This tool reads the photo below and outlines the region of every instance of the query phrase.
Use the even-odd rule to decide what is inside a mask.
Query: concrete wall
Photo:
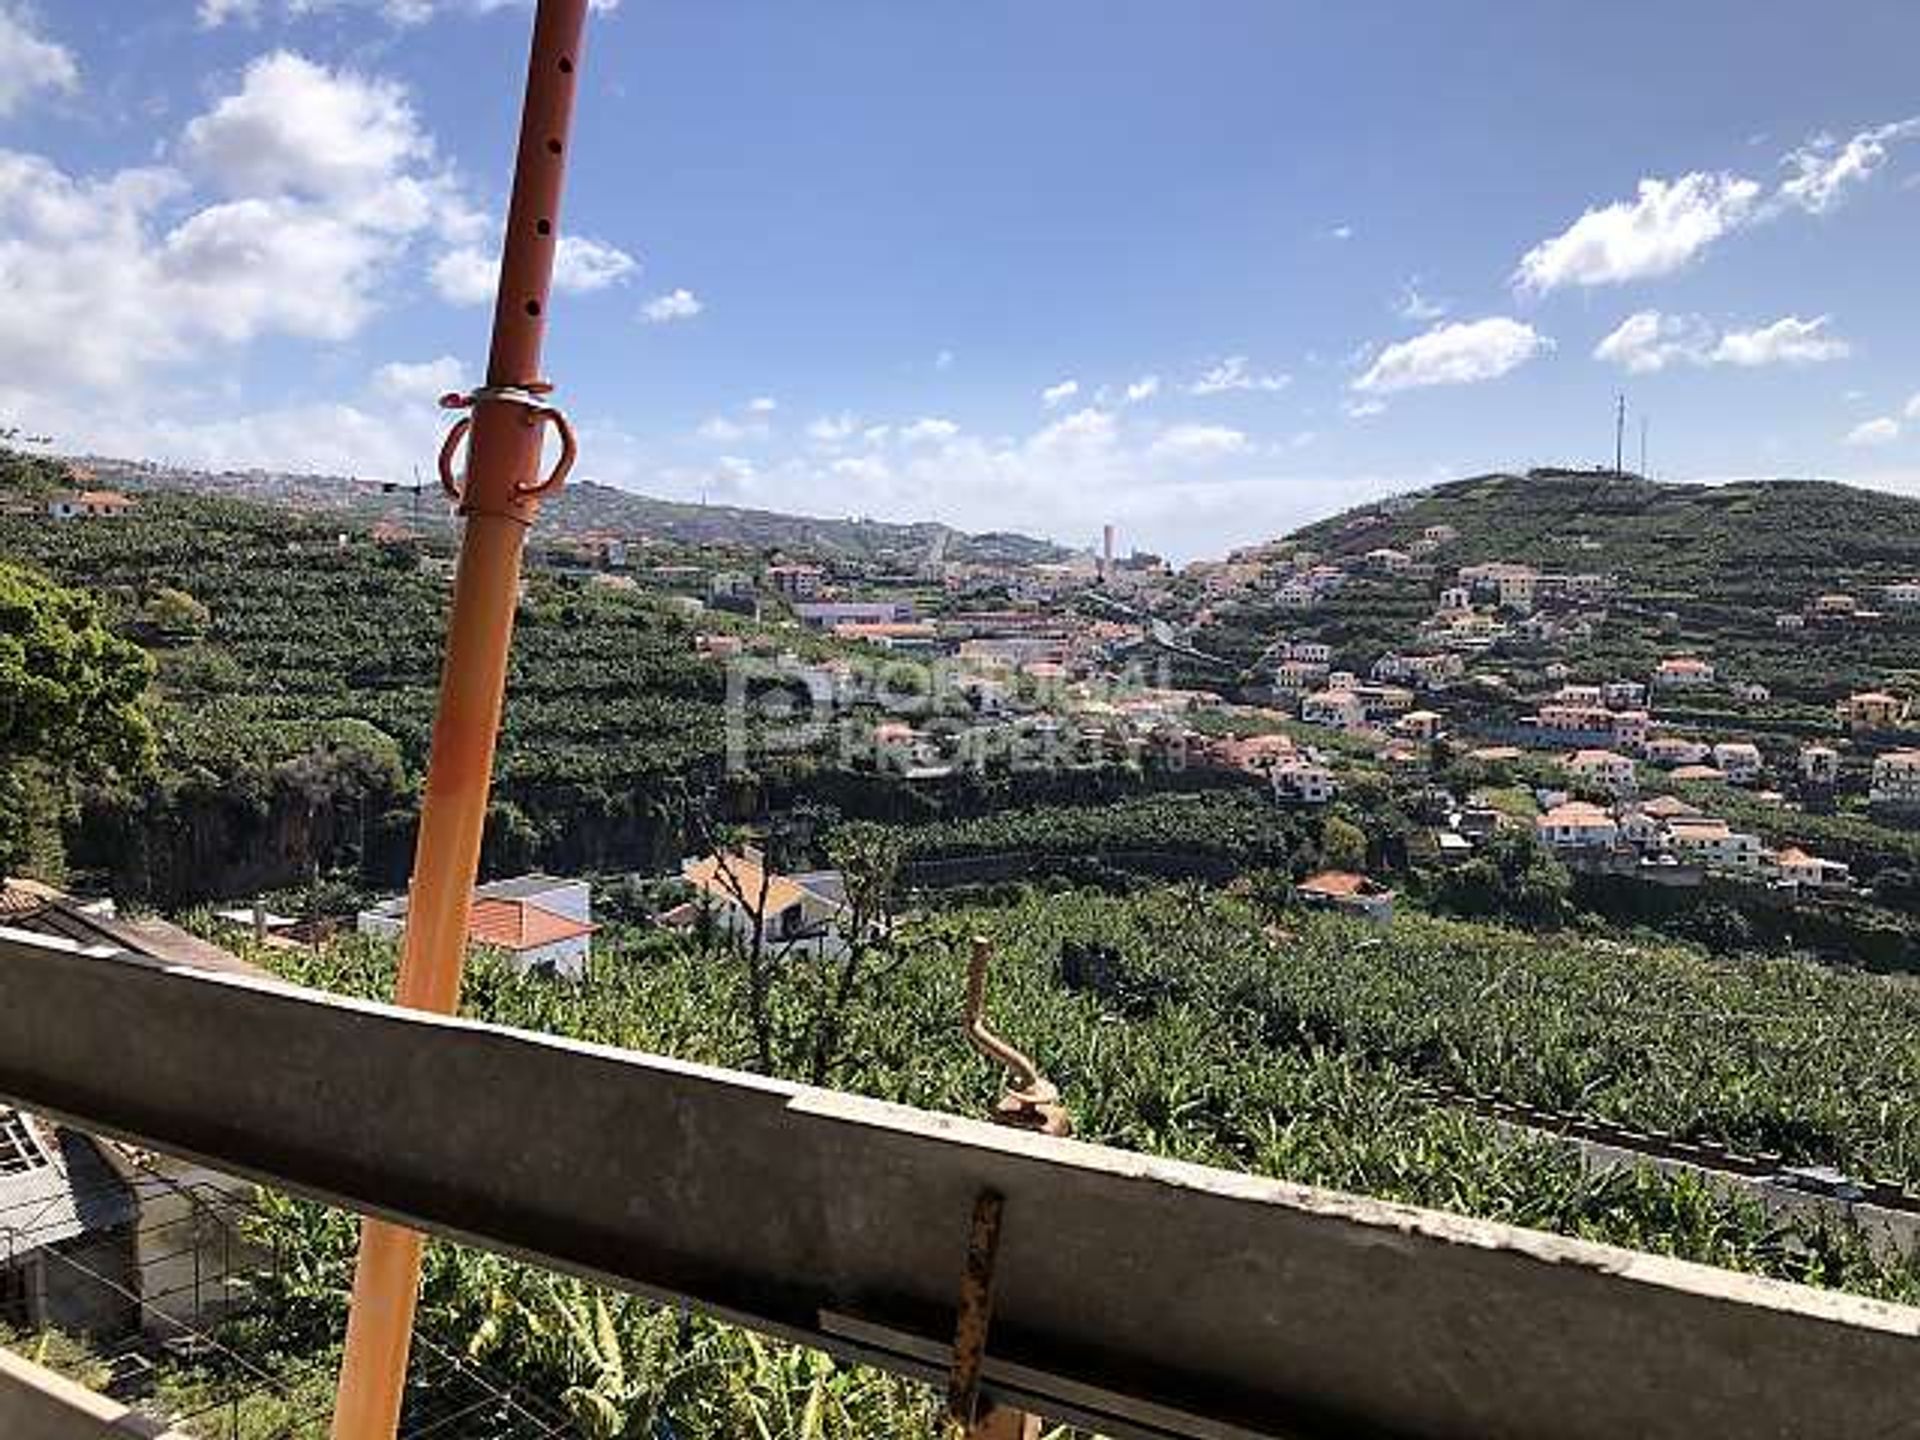
[[[0,934],[0,1097],[306,1193],[936,1379],[944,1365],[972,1205],[988,1189],[1006,1201],[987,1376],[991,1394],[1118,1436],[1417,1436],[1427,1440],[1699,1440],[1699,1436],[1908,1435],[1920,1410],[1920,1311],[1453,1216],[1162,1160],[683,1063],[313,995],[264,982],[91,956]]]
[[[0,1436],[8,1440],[169,1440],[190,1440],[184,1434],[173,1432],[8,1351],[0,1350]]]

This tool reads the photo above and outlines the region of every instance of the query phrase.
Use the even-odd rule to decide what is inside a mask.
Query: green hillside
[[[1453,482],[1418,493],[1405,508],[1363,507],[1304,528],[1292,538],[1332,555],[1351,555],[1379,546],[1410,544],[1428,525],[1449,524],[1460,532],[1444,553],[1449,564],[1511,558],[1551,569],[1604,571],[1618,575],[1636,591],[1684,599],[1705,590],[1724,603],[1745,600],[1771,613],[1824,590],[1864,589],[1920,574],[1920,500],[1819,480],[1763,480],[1715,486],[1664,483],[1604,472],[1536,471],[1526,475],[1490,474]]]
[[[1880,586],[1920,576],[1920,500],[1825,481],[1765,480],[1714,486],[1660,483],[1602,472],[1539,471],[1477,476],[1343,513],[1290,535],[1300,547],[1334,560],[1354,558],[1378,547],[1408,548],[1429,526],[1451,525],[1458,536],[1430,554],[1435,577],[1361,580],[1305,616],[1252,603],[1235,621],[1242,651],[1258,654],[1257,642],[1275,631],[1312,634],[1343,647],[1350,663],[1405,644],[1440,588],[1460,566],[1501,559],[1550,571],[1603,573],[1617,580],[1592,641],[1566,657],[1584,674],[1644,674],[1661,655],[1690,650],[1713,658],[1726,678],[1766,684],[1802,727],[1816,724],[1836,697],[1858,689],[1892,686],[1920,690],[1920,607],[1888,607],[1880,620],[1791,631],[1776,628],[1775,618],[1831,591],[1853,594],[1863,609],[1881,609]]]
[[[310,517],[238,502],[156,492],[120,521],[70,524],[14,515],[0,531],[0,560],[22,561],[103,601],[110,622],[156,654],[159,772],[124,791],[89,793],[68,831],[73,864],[109,873],[118,893],[168,903],[300,882],[343,868],[387,884],[405,878],[435,699],[452,560],[447,549],[380,546]],[[489,869],[537,863],[573,868],[648,864],[679,843],[667,809],[681,778],[717,772],[722,741],[719,671],[694,656],[688,626],[648,599],[573,575],[532,571],[519,612],[488,850]]]

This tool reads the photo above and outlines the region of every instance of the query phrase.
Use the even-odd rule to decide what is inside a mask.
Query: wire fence
[[[263,1244],[247,1220],[257,1213],[250,1185],[184,1179],[136,1162],[130,1172],[69,1165],[54,1157],[39,1193],[0,1200],[0,1339],[173,1429],[206,1440],[324,1440],[329,1432],[337,1354],[291,1355],[276,1339],[268,1297],[281,1292],[279,1268],[293,1260],[278,1246]],[[521,1389],[492,1367],[420,1329],[413,1344],[399,1440],[542,1440],[578,1434],[569,1414]],[[325,1281],[346,1291],[345,1273]]]

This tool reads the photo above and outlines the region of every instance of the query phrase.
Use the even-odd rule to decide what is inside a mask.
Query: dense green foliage
[[[0,875],[31,860],[44,846],[34,830],[57,828],[67,786],[78,778],[98,781],[139,776],[151,759],[155,737],[142,701],[154,671],[149,657],[135,645],[109,631],[93,599],[15,565],[0,563]]]
[[[97,791],[74,838],[74,861],[111,871],[120,891],[172,902],[298,881],[343,865],[388,885],[405,875],[418,779],[426,759],[451,569],[446,556],[340,537],[317,522],[258,506],[154,494],[121,520],[10,523],[0,550],[103,596],[116,623],[149,633],[159,656],[159,774],[149,782]],[[693,654],[687,628],[650,602],[569,575],[531,574],[518,618],[510,694],[500,745],[489,861],[498,866],[647,866],[678,844],[670,812],[684,780],[718,768],[720,675]]]
[[[1157,852],[1220,857],[1248,865],[1284,864],[1312,831],[1275,805],[1263,791],[1235,790],[1186,794],[1172,793],[1125,798],[1098,805],[1038,806],[911,827],[902,832],[906,854],[917,860],[1024,853],[1040,856],[1097,856],[1114,852]]]

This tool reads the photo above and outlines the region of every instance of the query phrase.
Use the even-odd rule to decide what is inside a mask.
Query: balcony
[[[46,937],[0,931],[0,1097],[48,1116],[363,1214],[373,1214],[931,1382],[947,1376],[971,1222],[983,1195],[999,1198],[1000,1230],[982,1393],[1014,1406],[1119,1436],[1647,1437],[1725,1434],[1903,1433],[1920,1409],[1920,1311],[1485,1222],[1132,1154],[743,1074],[319,994],[251,976],[209,973]]]

